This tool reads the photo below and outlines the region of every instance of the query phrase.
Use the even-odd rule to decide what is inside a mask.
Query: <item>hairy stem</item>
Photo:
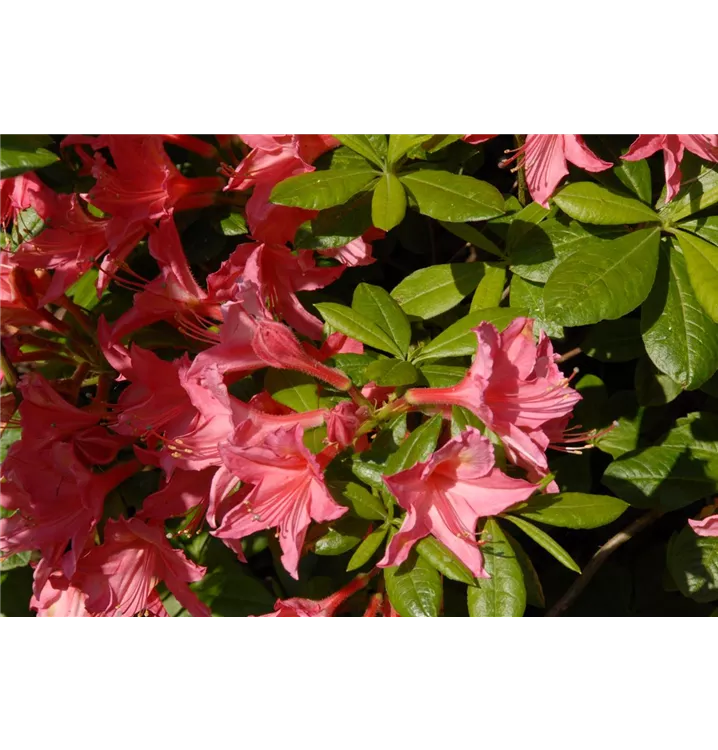
[[[586,587],[610,555],[648,526],[662,516],[662,511],[652,510],[639,518],[606,542],[594,555],[583,571],[557,603],[546,613],[546,617],[558,617],[570,606]]]

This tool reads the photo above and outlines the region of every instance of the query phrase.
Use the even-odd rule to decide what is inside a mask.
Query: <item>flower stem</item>
[[[583,571],[557,603],[546,613],[545,617],[556,617],[561,615],[575,600],[586,587],[590,581],[611,554],[641,531],[663,515],[662,511],[654,509],[640,517],[623,530],[612,537],[597,551]]]

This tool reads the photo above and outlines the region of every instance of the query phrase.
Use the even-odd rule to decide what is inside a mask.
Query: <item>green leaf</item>
[[[362,386],[369,382],[369,378],[365,376],[365,369],[376,360],[376,355],[368,352],[363,354],[336,354],[332,359],[334,366],[341,370],[350,377],[354,384]]]
[[[610,225],[637,224],[647,222],[660,222],[660,216],[642,202],[615,192],[591,182],[579,182],[566,185],[553,199],[560,209],[570,217],[589,224]]]
[[[685,527],[671,538],[667,551],[667,565],[672,578],[683,595],[701,603],[718,600],[718,537],[700,537],[689,526]]]
[[[594,529],[608,524],[619,518],[628,507],[625,502],[612,496],[587,494],[571,492],[542,495],[529,500],[527,506],[511,512],[531,520],[553,526],[576,529]]]
[[[567,326],[577,326],[595,323],[605,319],[617,319],[630,312],[646,299],[654,281],[658,260],[659,228],[638,230],[616,240],[585,246],[573,254],[556,268],[546,284],[544,296],[546,315],[558,323]]]
[[[419,541],[415,547],[418,554],[427,561],[442,574],[452,580],[471,586],[475,586],[475,579],[467,567],[444,545],[432,536],[427,536]]]
[[[316,541],[313,550],[315,554],[322,556],[338,556],[354,548],[359,544],[366,533],[368,525],[366,521],[346,515],[332,522],[327,533]]]
[[[76,281],[66,292],[67,296],[76,304],[86,310],[91,311],[100,301],[96,288],[96,283],[99,273],[98,268],[91,268]]]
[[[379,548],[387,535],[388,527],[383,525],[370,533],[359,545],[349,561],[346,570],[349,572],[358,569],[367,563]]]
[[[380,178],[374,190],[372,202],[372,222],[377,228],[388,231],[399,225],[403,219],[406,212],[407,200],[404,188],[395,174],[391,173],[383,173]]]
[[[401,386],[410,385],[416,383],[419,377],[419,371],[410,363],[405,361],[397,360],[382,359],[374,362],[366,368],[366,377],[371,381],[375,381],[378,386]]]
[[[646,352],[656,367],[685,389],[694,390],[708,380],[718,368],[718,325],[711,320],[696,299],[688,274],[685,258],[677,247],[671,248],[671,243],[667,241],[662,244],[658,270],[653,288],[642,308],[641,325]],[[718,297],[718,286],[714,292]]]
[[[718,168],[713,165],[703,167],[696,178],[684,178],[679,192],[671,201],[660,208],[659,215],[663,221],[673,223],[705,209],[718,203]]]
[[[618,421],[618,426],[613,429],[605,435],[595,441],[596,447],[616,458],[635,449],[638,444],[641,425],[645,411],[637,402],[635,393],[628,391],[620,391],[609,399],[605,409],[606,413],[605,421],[597,427],[608,427],[613,419]]]
[[[472,355],[476,352],[477,344],[476,336],[472,330],[484,321],[492,323],[501,331],[515,318],[525,315],[527,311],[511,308],[492,308],[479,310],[472,312],[449,327],[421,349],[413,359],[415,363],[436,359]]]
[[[551,537],[542,530],[520,516],[501,516],[521,529],[525,534],[542,547],[558,561],[563,565],[569,569],[580,574],[581,569],[565,549],[560,545]]]
[[[442,426],[442,415],[436,415],[412,431],[405,439],[397,451],[387,459],[385,474],[390,476],[412,467],[417,463],[425,461],[435,449]]]
[[[489,263],[484,263],[484,274],[477,287],[471,302],[470,311],[473,312],[477,310],[498,307],[501,301],[506,280],[506,270],[505,266]]]
[[[438,170],[422,170],[401,176],[400,180],[409,192],[420,213],[442,221],[455,222],[480,221],[501,215],[504,211],[504,199],[500,192],[490,184],[465,175],[458,175]]]
[[[500,258],[505,260],[505,255],[498,246],[484,235],[477,228],[465,223],[439,222],[441,226],[456,236],[476,247]]]
[[[622,318],[618,320],[602,321],[592,326],[582,344],[581,348],[587,355],[604,362],[623,362],[636,359],[644,353],[644,348],[641,336],[641,326],[639,318]]]
[[[708,216],[682,222],[676,227],[678,229],[693,233],[713,244],[718,246],[718,216]]]
[[[510,284],[510,301],[512,306],[528,310],[529,316],[535,319],[537,329],[543,330],[552,338],[564,338],[564,330],[562,326],[547,318],[544,308],[544,286],[524,279],[517,275],[513,275]]]
[[[718,415],[707,412],[693,412],[676,420],[676,426],[668,432],[666,436],[661,442],[662,447],[674,449],[680,451],[687,449],[694,458],[710,461],[718,457]]]
[[[662,406],[676,399],[682,391],[682,387],[668,376],[658,370],[648,356],[642,356],[636,366],[634,376],[634,385],[638,403],[642,406]]]
[[[466,368],[463,367],[429,364],[421,367],[420,370],[426,379],[430,387],[450,387],[455,385],[463,379],[466,374]]]
[[[379,175],[368,166],[364,168],[337,170],[316,171],[290,177],[275,186],[270,196],[270,201],[276,204],[315,210],[325,209],[342,204],[358,193],[368,188]]]
[[[469,294],[475,290],[484,273],[483,263],[461,263],[459,264],[442,264],[420,269],[404,279],[392,290],[391,295],[399,304],[405,313],[423,319],[430,319],[456,306]]]
[[[351,467],[352,473],[359,479],[375,489],[385,491],[386,487],[383,481],[383,474],[386,473],[386,467],[382,465],[372,461],[361,460],[355,457],[353,457]]]
[[[637,161],[629,161],[622,159],[618,159],[616,165],[612,171],[621,182],[625,186],[635,194],[642,202],[647,204],[651,202],[652,197],[650,168],[647,161],[644,159]]]
[[[378,325],[383,331],[389,335],[402,354],[407,354],[411,338],[411,328],[408,318],[397,302],[393,299],[389,293],[381,287],[364,283],[360,283],[355,289],[351,308],[367,319]]]
[[[490,578],[477,580],[478,585],[467,589],[469,613],[471,617],[523,617],[526,605],[526,587],[521,566],[514,550],[496,520],[488,518],[483,531],[492,539],[482,549],[484,560],[484,566]]]
[[[298,412],[304,412],[319,409],[319,399],[317,382],[311,377],[299,372],[269,368],[264,378],[264,386],[274,400]]]
[[[383,170],[384,164],[384,160],[379,150],[378,150],[370,137],[366,135],[334,135],[340,142]],[[385,141],[385,136],[380,137]]]
[[[318,244],[322,247],[340,247],[365,233],[371,226],[371,212],[372,192],[362,192],[349,199],[346,203],[321,211],[317,217],[310,222],[311,243],[307,246],[311,249],[311,244]],[[304,241],[310,242],[307,236]]]
[[[247,234],[248,230],[246,219],[239,211],[233,211],[229,214],[230,215],[220,220],[220,226],[223,234],[227,236],[234,236]]]
[[[0,570],[5,571],[29,565],[32,554],[33,553],[29,551],[13,554],[3,559],[0,563]]]
[[[545,598],[542,586],[537,572],[530,558],[526,552],[516,539],[503,529],[504,534],[516,557],[521,569],[526,590],[526,601],[527,605],[543,608],[545,607]]]
[[[407,154],[413,148],[427,141],[432,136],[428,135],[391,134],[390,133],[388,147],[388,161],[390,166],[395,164]]]
[[[452,437],[458,435],[470,426],[475,427],[483,432],[484,428],[479,418],[467,408],[458,406],[452,406],[452,424],[451,431]]]
[[[387,333],[386,333],[374,323],[351,308],[335,303],[318,303],[314,305],[326,322],[339,331],[355,339],[375,348],[389,353],[398,357],[402,357],[402,352]]]
[[[686,232],[676,231],[675,233],[685,257],[689,277],[696,297],[713,321],[718,322],[718,247],[704,240]]]
[[[25,172],[39,169],[59,161],[59,156],[43,147],[53,144],[53,140],[47,135],[3,135],[0,151],[0,176],[4,179],[17,176]]]
[[[567,222],[554,219],[548,219],[522,236],[511,249],[511,271],[527,280],[545,284],[552,272],[559,264],[564,262],[575,252],[588,244],[596,244],[621,236],[624,232],[622,228],[610,227],[592,227],[590,232],[580,224],[572,220]]]
[[[633,506],[641,508],[656,508],[667,511],[678,509],[718,491],[718,458],[708,461],[692,456],[688,450],[678,450],[661,446],[653,446],[623,456],[609,465],[602,478],[602,483]]]
[[[439,617],[443,592],[443,588],[440,575],[434,567],[422,557],[412,553],[407,561],[400,566],[385,568],[384,573],[387,594],[392,605],[399,615],[405,617]]]
[[[328,480],[327,485],[332,495],[337,502],[350,508],[358,517],[369,520],[384,520],[387,515],[386,509],[378,498],[363,486],[352,481]],[[382,487],[384,486],[380,479],[381,475],[379,473],[379,481]]]

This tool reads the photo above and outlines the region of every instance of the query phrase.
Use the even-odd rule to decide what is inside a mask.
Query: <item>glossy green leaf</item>
[[[483,263],[462,263],[460,264],[442,264],[420,269],[404,279],[392,290],[391,295],[399,304],[406,314],[423,319],[430,319],[456,306],[469,294],[475,290],[484,273]]]
[[[399,225],[403,219],[406,212],[407,202],[406,194],[403,186],[394,173],[383,173],[380,178],[373,192],[372,207],[372,221],[375,227],[388,231]]]
[[[656,367],[685,389],[692,390],[698,388],[718,370],[718,326],[706,313],[697,300],[690,281],[684,255],[667,241],[662,244],[658,270],[653,288],[642,307],[641,327],[646,352]],[[714,292],[718,297],[718,287]]]
[[[621,516],[628,506],[623,500],[607,495],[599,495],[570,492],[542,495],[530,499],[526,506],[511,512],[531,520],[553,526],[577,529],[592,529],[611,523]]]
[[[589,244],[597,244],[621,236],[624,232],[623,228],[609,227],[592,227],[590,232],[576,221],[548,219],[522,236],[511,249],[510,266],[512,272],[527,280],[542,283],[546,282],[555,268],[561,263],[565,262],[571,254]]]
[[[515,554],[521,569],[526,590],[526,602],[528,605],[540,608],[545,608],[545,598],[542,585],[537,572],[530,558],[526,552],[516,539],[504,529],[503,532],[510,546]]]
[[[651,182],[651,175],[648,163],[645,159],[637,161],[628,161],[620,158],[616,160],[616,165],[612,171],[622,184],[634,193],[643,203],[647,204],[651,202],[652,195]]]
[[[52,138],[45,135],[3,135],[0,151],[0,174],[3,179],[13,177],[28,171],[39,169],[59,161],[59,156],[44,147],[53,144]]]
[[[588,224],[607,225],[635,224],[660,221],[658,214],[642,202],[615,192],[591,182],[580,182],[567,185],[552,198],[562,211],[572,218]]]
[[[350,559],[346,569],[349,572],[358,569],[367,563],[381,546],[387,534],[388,530],[387,526],[382,525],[370,533],[360,544]]]
[[[718,216],[709,216],[682,222],[675,228],[695,234],[713,244],[718,246]]]
[[[450,387],[455,385],[463,379],[466,374],[466,368],[462,367],[431,364],[420,366],[420,370],[426,379],[430,387]]]
[[[368,366],[366,370],[366,377],[380,386],[401,386],[410,385],[416,383],[419,378],[419,372],[411,363],[399,360],[380,359]]]
[[[384,491],[386,487],[383,481],[383,476],[386,472],[386,467],[373,461],[361,460],[354,457],[351,464],[351,471],[356,477],[370,486],[374,489]]]
[[[564,338],[564,330],[562,326],[547,318],[544,307],[544,286],[524,279],[517,275],[512,275],[510,287],[510,302],[513,307],[527,310],[529,316],[535,319],[535,330],[543,330],[552,338]]]
[[[462,432],[469,426],[478,428],[484,433],[484,429],[481,421],[475,414],[465,407],[456,406],[452,406],[452,425],[451,427],[452,437],[454,437]]]
[[[363,192],[354,196],[344,203],[321,211],[317,217],[310,222],[310,229],[315,243],[320,242],[329,247],[339,247],[360,236],[371,227],[371,212],[372,192]],[[328,239],[332,237],[337,238],[339,241]]]
[[[380,500],[362,485],[352,481],[329,480],[328,486],[332,495],[337,502],[351,509],[355,515],[368,520],[384,520],[387,515],[386,509]],[[383,488],[380,472],[378,476],[380,484]]]
[[[390,165],[393,165],[406,155],[411,149],[427,141],[430,135],[393,134],[389,134],[388,159]]]
[[[667,375],[659,371],[647,355],[639,359],[634,372],[634,385],[638,403],[642,406],[662,406],[671,402],[677,398],[683,390],[681,385],[673,380]]]
[[[220,226],[223,234],[227,236],[235,236],[247,234],[248,229],[245,217],[239,211],[232,211],[228,216],[220,220]]]
[[[402,354],[407,354],[411,338],[411,327],[407,316],[394,298],[382,287],[361,283],[355,289],[351,308],[377,325],[390,336]]]
[[[417,553],[427,561],[442,574],[452,580],[471,586],[475,585],[475,579],[467,567],[444,545],[432,536],[427,536],[419,541],[415,547]]]
[[[477,579],[477,586],[467,588],[469,614],[473,617],[523,617],[526,605],[526,589],[522,569],[515,552],[496,520],[489,517],[484,528],[484,538],[488,541],[482,548],[485,569],[491,578]]]
[[[683,178],[679,193],[671,201],[660,208],[659,213],[662,220],[668,222],[673,223],[712,206],[718,202],[718,168],[714,165],[704,165],[699,174],[693,178]]]
[[[667,548],[667,566],[675,583],[682,594],[698,602],[709,602],[718,600],[718,537],[700,537],[687,524],[680,532],[672,537]]]
[[[661,446],[654,446],[622,456],[607,467],[602,478],[603,484],[632,505],[641,508],[659,508],[663,510],[676,510],[718,491],[718,458],[708,461],[690,455],[689,450],[678,450]]]
[[[479,249],[483,250],[502,259],[506,258],[503,251],[493,242],[476,228],[466,223],[446,222],[438,222],[448,231]]]
[[[669,431],[661,443],[662,447],[674,449],[680,451],[687,450],[695,458],[710,461],[718,457],[718,415],[708,412],[692,412],[684,417],[677,419],[675,427]]]
[[[337,330],[372,347],[399,357],[403,354],[391,337],[374,323],[351,308],[335,303],[317,303],[315,306],[322,316],[324,320]]]
[[[392,605],[399,615],[405,617],[435,617],[439,616],[443,594],[443,588],[440,574],[428,561],[417,555],[412,553],[402,566],[385,568],[384,573],[387,594]]]
[[[386,463],[386,475],[390,476],[409,468],[420,462],[424,461],[429,457],[436,447],[442,425],[442,419],[441,415],[436,415],[412,431],[402,443],[398,451],[391,455]]]
[[[605,420],[596,427],[608,427],[614,419],[619,424],[605,435],[595,441],[596,447],[616,458],[635,449],[638,445],[641,425],[644,415],[645,409],[638,404],[635,393],[628,391],[619,391],[608,400],[605,411]]]
[[[581,345],[582,350],[588,355],[602,362],[623,362],[636,359],[644,353],[644,347],[641,335],[641,324],[638,318],[624,318],[617,320],[610,320],[602,321],[592,326]]]
[[[357,546],[362,540],[367,530],[368,525],[366,521],[346,515],[332,522],[327,533],[315,542],[313,551],[319,556],[335,556],[343,554]]]
[[[713,321],[718,322],[718,247],[700,238],[686,232],[676,231],[676,235],[685,257],[689,277],[697,299]]]
[[[31,550],[10,555],[4,558],[0,562],[0,570],[5,571],[29,565],[32,554]]]
[[[458,175],[438,170],[422,170],[400,176],[401,181],[408,191],[420,213],[442,221],[453,222],[480,221],[501,215],[504,210],[504,198],[494,186],[465,175]]]
[[[517,516],[513,516],[508,515],[502,517],[508,520],[519,528],[534,541],[542,547],[558,561],[563,565],[574,572],[581,573],[581,569],[565,549],[541,529],[535,526],[524,518]]]
[[[501,301],[506,281],[507,272],[505,266],[498,265],[490,263],[484,263],[484,273],[477,286],[471,302],[470,311],[473,312],[477,310],[493,308],[498,307]]]
[[[646,299],[654,281],[658,260],[658,249],[660,233],[657,227],[635,231],[618,239],[596,245],[592,244],[577,251],[555,269],[545,286],[544,299],[546,316],[560,324],[568,326],[588,325],[606,319],[617,319],[633,310]]]
[[[526,314],[525,310],[510,308],[492,308],[474,311],[450,326],[430,342],[423,347],[413,359],[415,363],[444,358],[472,355],[476,352],[477,344],[476,334],[471,330],[484,321],[492,323],[501,331],[514,319]]]
[[[354,354],[349,353],[347,354],[336,354],[332,359],[334,366],[342,371],[349,376],[355,385],[363,386],[370,380],[365,375],[366,368],[377,359],[376,355],[372,353]]]
[[[312,411],[319,408],[319,399],[317,382],[311,377],[299,372],[269,368],[264,378],[264,386],[274,400],[298,412]]]
[[[377,142],[371,137],[366,135],[349,134],[345,135],[334,135],[340,142],[383,170],[384,160],[381,153],[381,147],[377,148]],[[380,136],[385,141],[385,136]]]
[[[76,304],[84,309],[89,311],[95,308],[100,301],[97,293],[96,284],[99,273],[98,268],[92,268],[84,274],[67,290],[66,295]]]
[[[315,210],[320,210],[343,204],[356,194],[369,188],[379,175],[367,166],[366,168],[316,171],[290,177],[275,186],[270,196],[270,201],[276,204]]]

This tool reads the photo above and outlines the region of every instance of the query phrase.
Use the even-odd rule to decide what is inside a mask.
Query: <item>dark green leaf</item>
[[[353,481],[335,481],[328,481],[328,487],[332,495],[337,502],[351,509],[355,515],[368,520],[384,520],[387,515],[385,508],[379,499],[363,486]],[[381,480],[381,473],[377,472],[378,479],[380,486],[384,486]],[[362,477],[360,468],[359,478],[363,479],[367,474],[365,471]]]
[[[596,447],[616,458],[635,449],[638,445],[640,429],[645,410],[637,403],[635,392],[623,391],[615,394],[610,398],[606,406],[604,422],[595,426],[600,427],[608,427],[614,419],[619,424],[605,435],[595,441]]]
[[[334,135],[340,142],[383,170],[384,162],[381,151],[381,142],[375,140],[373,136],[348,134],[346,135]],[[384,155],[386,155],[386,141],[385,136],[377,136],[384,140],[383,147]]]
[[[483,426],[479,418],[471,411],[464,407],[456,406],[452,406],[452,423],[451,430],[452,438],[464,431],[467,427],[471,426],[481,430],[483,432]]]
[[[671,575],[682,594],[698,602],[709,602],[718,600],[718,537],[700,537],[687,524],[680,532],[671,538],[667,551],[667,564]]]
[[[542,530],[523,518],[518,516],[504,516],[504,518],[519,527],[525,534],[542,547],[558,561],[563,565],[574,572],[581,573],[581,569],[565,549],[560,545],[551,537]]]
[[[248,229],[245,217],[240,212],[234,211],[220,221],[220,226],[224,235],[229,236],[234,236],[247,234]]]
[[[400,566],[385,568],[384,572],[387,594],[392,605],[399,615],[405,617],[438,617],[442,603],[443,588],[440,575],[434,567],[422,557],[412,553],[407,561]]]
[[[368,353],[362,354],[336,354],[332,359],[334,366],[341,370],[351,378],[355,385],[363,386],[370,380],[365,375],[365,371],[368,366],[377,359],[375,354]]]
[[[718,322],[718,247],[700,238],[686,232],[676,231],[676,235],[685,257],[688,274],[696,297],[707,313],[714,321]]]
[[[705,165],[695,178],[683,178],[679,193],[668,203],[660,207],[659,213],[662,220],[668,222],[673,223],[718,203],[718,168],[714,165]]]
[[[374,323],[351,308],[335,303],[317,303],[315,306],[327,323],[337,330],[353,338],[377,349],[387,352],[401,358],[402,353],[391,337]]]
[[[269,198],[275,204],[315,210],[325,209],[342,204],[358,193],[368,188],[378,176],[369,166],[365,168],[338,170],[316,171],[290,177],[275,186]]]
[[[397,162],[416,146],[420,145],[428,140],[431,135],[401,134],[389,134],[388,155],[389,165],[393,165]]]
[[[332,522],[326,534],[317,540],[314,546],[314,553],[321,556],[335,556],[343,554],[357,546],[366,533],[368,526],[366,521],[345,515],[336,521]]]
[[[12,569],[29,565],[32,553],[31,551],[26,551],[13,554],[3,559],[0,563],[0,570],[7,571]]]
[[[466,373],[466,368],[462,367],[428,364],[421,367],[420,370],[426,379],[430,387],[450,387],[456,384],[462,380]]]
[[[507,531],[503,530],[505,536],[516,557],[521,569],[526,590],[526,601],[527,605],[543,608],[545,607],[545,598],[542,586],[537,572],[530,558],[518,541],[512,536]]]
[[[478,310],[498,307],[501,301],[506,280],[506,267],[490,263],[484,263],[484,274],[476,288],[470,307],[471,312]]]
[[[67,290],[66,294],[76,304],[86,310],[92,310],[100,301],[97,292],[96,283],[99,273],[97,268],[92,268],[84,274]]]
[[[634,383],[638,403],[642,406],[661,406],[671,402],[679,396],[682,391],[681,385],[672,380],[669,376],[659,371],[646,355],[639,359],[635,369]]]
[[[425,461],[435,449],[442,426],[442,419],[441,415],[436,415],[409,433],[397,451],[390,456],[386,464],[386,475],[390,476],[409,468],[420,462]]]
[[[411,328],[408,318],[399,305],[386,290],[381,287],[364,283],[360,283],[355,289],[351,308],[377,325],[390,336],[402,354],[407,354],[411,338]]]
[[[529,500],[526,507],[511,512],[531,520],[553,526],[577,529],[592,529],[609,524],[621,516],[628,506],[625,502],[612,496],[565,492],[565,493],[541,495]]]
[[[524,279],[517,275],[512,275],[510,287],[510,302],[513,307],[527,310],[529,316],[535,319],[535,326],[537,330],[543,330],[552,338],[564,338],[564,331],[562,326],[547,318],[544,308],[544,286]]]
[[[3,179],[14,177],[28,171],[39,169],[59,161],[59,156],[45,148],[53,143],[52,139],[45,135],[3,135],[0,153],[0,174]]]
[[[419,541],[415,548],[418,554],[422,557],[441,573],[448,578],[471,586],[475,585],[475,579],[467,567],[444,545],[432,536],[427,536]]]
[[[676,420],[676,426],[668,432],[666,436],[661,442],[662,447],[674,449],[680,451],[687,449],[694,458],[710,461],[718,457],[718,415],[707,412],[693,412]]]
[[[552,198],[562,211],[571,217],[588,224],[607,225],[637,224],[648,222],[659,222],[660,218],[651,208],[639,201],[615,192],[591,182],[580,182],[567,185]]]
[[[319,408],[319,399],[317,383],[312,377],[299,372],[269,368],[264,378],[264,386],[274,400],[298,412],[312,411]]]
[[[622,362],[636,359],[644,353],[643,341],[641,337],[640,322],[639,318],[622,318],[618,320],[602,321],[592,326],[582,344],[583,351],[590,356],[603,362]]]
[[[346,570],[349,572],[358,569],[367,563],[379,548],[387,535],[388,530],[387,526],[382,525],[370,533],[359,545],[349,561]]]
[[[415,384],[419,377],[419,373],[415,367],[409,362],[398,360],[380,359],[368,366],[365,372],[367,378],[380,386],[402,386]]]

